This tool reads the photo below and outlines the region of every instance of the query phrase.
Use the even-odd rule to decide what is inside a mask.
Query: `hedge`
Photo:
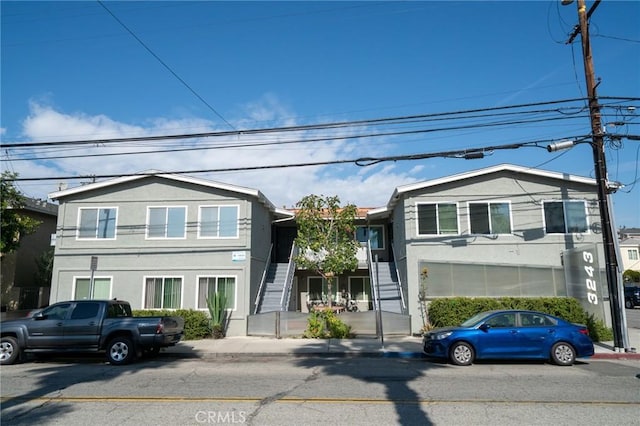
[[[589,329],[590,336],[595,341],[608,341],[613,339],[612,329],[606,327],[603,321],[587,313],[576,299],[563,297],[555,298],[550,297],[536,298],[517,298],[513,297],[493,298],[478,298],[456,297],[436,299],[430,302],[428,310],[430,323],[435,327],[454,326],[460,324],[472,316],[483,311],[502,309],[518,309],[539,311],[553,315],[573,323],[585,324]]]
[[[184,340],[196,340],[206,338],[210,338],[212,335],[212,331],[209,317],[205,312],[192,309],[186,309],[168,310],[165,309],[161,310],[133,310],[133,316],[137,317],[160,316],[178,316],[184,318]]]

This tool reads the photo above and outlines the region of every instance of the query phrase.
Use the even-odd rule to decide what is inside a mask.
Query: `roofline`
[[[485,175],[502,171],[508,171],[530,175],[579,183],[596,186],[597,183],[595,179],[557,172],[543,170],[530,167],[526,167],[509,164],[501,164],[484,168],[470,171],[439,178],[396,187],[392,195],[387,204],[386,209],[390,210],[401,195],[409,192],[453,182]]]
[[[245,187],[182,175],[169,173],[153,170],[132,175],[119,177],[72,188],[60,191],[53,192],[47,195],[50,199],[55,200],[84,192],[105,188],[154,176],[170,180],[208,187],[248,195],[256,198],[274,212],[278,211],[282,214],[283,210],[276,208],[271,201],[267,199],[261,191]]]

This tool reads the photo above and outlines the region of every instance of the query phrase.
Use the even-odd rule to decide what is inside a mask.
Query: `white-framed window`
[[[237,280],[235,276],[200,276],[198,279],[198,303],[198,309],[208,309],[207,304],[208,297],[216,292],[220,292],[226,296],[226,309],[236,311],[236,302]]]
[[[470,229],[471,234],[511,234],[511,207],[509,202],[468,202]]]
[[[638,260],[639,258],[639,253],[638,249],[629,249],[627,250],[628,256],[628,260]]]
[[[147,218],[147,238],[154,239],[178,239],[185,238],[186,234],[186,206],[160,206],[158,207],[148,207]]]
[[[416,206],[418,227],[417,225],[418,235],[430,235],[455,234],[459,234],[457,203],[445,202],[440,203],[418,203]]]
[[[349,276],[348,279],[348,285],[346,289],[350,295],[352,300],[355,300],[359,302],[367,302],[372,300],[371,293],[371,288],[370,277],[366,276]],[[341,287],[341,292],[343,289]]]
[[[561,234],[576,233],[584,233],[588,231],[586,201],[572,201],[564,200],[562,201],[547,201],[543,202],[545,226],[545,230],[547,234],[552,234],[557,233]]]
[[[181,308],[182,289],[183,278],[179,277],[146,277],[144,287],[144,309],[177,309]]]
[[[116,239],[117,215],[118,210],[117,207],[103,207],[99,208],[85,207],[78,208],[78,216],[77,239]]]
[[[95,299],[105,299],[103,300],[111,299],[111,285],[112,279],[109,277],[94,277],[93,288],[93,293],[91,294],[91,277],[75,277],[74,280],[74,289],[73,287],[74,300]]]
[[[370,242],[371,248],[375,250],[379,250],[384,249],[384,227],[381,225],[372,225],[368,226],[360,226],[356,227],[356,240],[362,243]]]
[[[218,206],[200,206],[199,211],[198,238],[238,238],[239,232],[239,206],[235,205],[220,205]]]

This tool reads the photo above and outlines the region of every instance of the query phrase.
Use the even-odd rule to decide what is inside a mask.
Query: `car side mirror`
[[[491,328],[491,325],[487,324],[488,323],[483,323],[479,328],[480,330],[481,328],[481,330],[486,332],[487,331]]]
[[[34,320],[42,320],[46,319],[45,314],[44,316],[43,312],[38,312],[33,315]]]

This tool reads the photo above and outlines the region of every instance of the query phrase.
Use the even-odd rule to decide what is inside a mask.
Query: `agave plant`
[[[217,339],[225,337],[225,325],[227,312],[226,309],[226,294],[217,291],[207,297],[207,304],[211,319],[212,336]]]

